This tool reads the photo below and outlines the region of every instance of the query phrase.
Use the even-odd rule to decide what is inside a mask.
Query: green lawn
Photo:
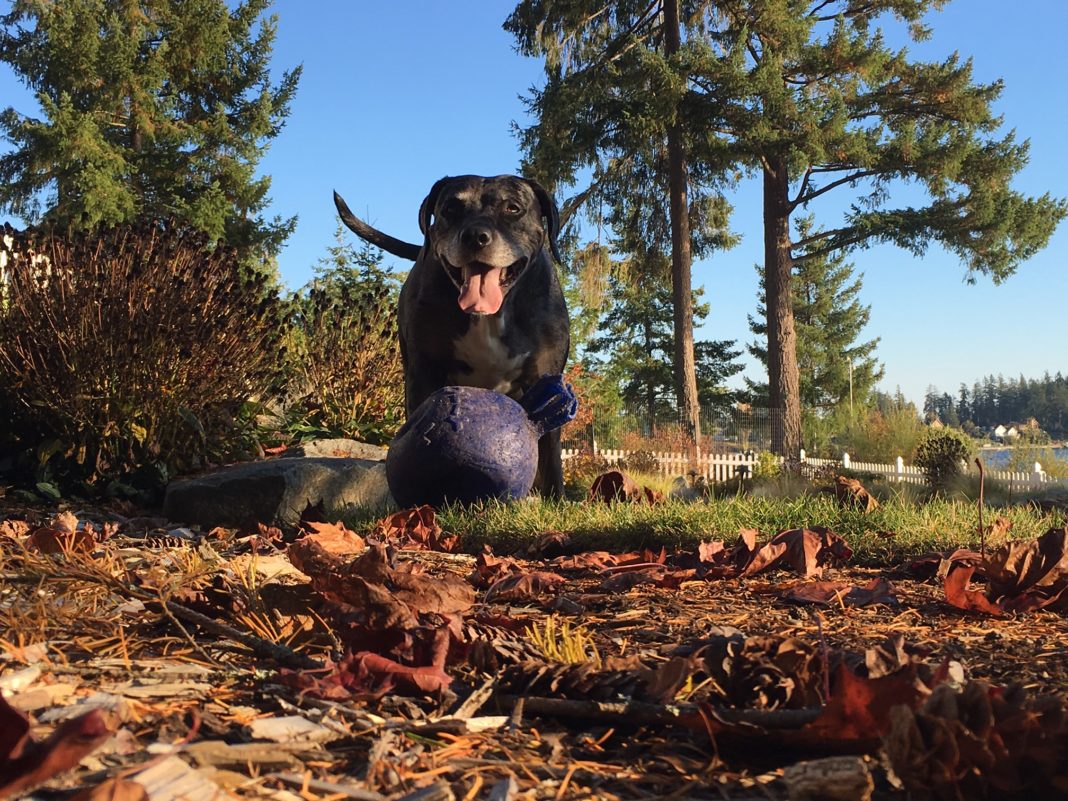
[[[686,547],[711,538],[731,542],[741,528],[757,528],[765,538],[783,529],[822,525],[847,538],[858,563],[880,563],[929,550],[978,545],[978,508],[972,501],[938,499],[920,502],[905,494],[890,494],[873,513],[840,507],[832,495],[811,493],[791,497],[761,497],[742,495],[689,503],[673,500],[654,505],[625,503],[612,504],[532,499],[508,504],[494,502],[464,508],[458,506],[442,509],[437,519],[444,530],[462,536],[465,550],[476,553],[487,543],[498,553],[509,553],[550,531],[565,531],[585,549],[619,550],[643,547]],[[988,526],[998,514],[1012,522],[1010,538],[1031,539],[1067,521],[1063,513],[1044,514],[1030,505],[986,506],[983,520]],[[367,519],[351,521],[359,528],[366,528]]]

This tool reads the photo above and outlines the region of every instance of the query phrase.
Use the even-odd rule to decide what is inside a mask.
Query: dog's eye
[[[457,199],[454,198],[447,201],[442,208],[442,215],[448,218],[455,218],[461,215],[463,211],[463,203]]]
[[[524,211],[523,207],[514,202],[507,202],[504,207],[504,212],[511,216],[520,216]]]

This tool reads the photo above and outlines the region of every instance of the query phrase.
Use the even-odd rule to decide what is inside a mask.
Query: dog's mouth
[[[511,264],[503,267],[493,266],[475,261],[461,267],[454,266],[444,259],[441,260],[447,274],[459,291],[459,306],[466,313],[493,314],[498,311],[503,303],[504,297],[521,273],[527,262],[527,258],[522,258]]]

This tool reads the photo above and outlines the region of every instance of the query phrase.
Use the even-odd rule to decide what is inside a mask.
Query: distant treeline
[[[962,383],[956,397],[931,386],[925,396],[924,413],[929,416],[936,415],[945,425],[972,428],[991,429],[997,426],[1026,423],[1032,418],[1037,421],[1040,428],[1056,439],[1068,439],[1068,380],[1059,371],[1054,377],[1047,373],[1040,379],[1006,379],[1002,376],[989,376],[973,384],[971,388]]]

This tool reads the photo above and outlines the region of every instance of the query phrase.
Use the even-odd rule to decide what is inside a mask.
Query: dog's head
[[[419,222],[425,238],[425,248],[442,266],[459,291],[459,306],[467,313],[494,314],[500,309],[505,297],[531,263],[547,247],[559,261],[556,240],[559,227],[559,212],[548,192],[534,181],[514,176],[461,176],[444,178],[435,183],[420,207]]]

